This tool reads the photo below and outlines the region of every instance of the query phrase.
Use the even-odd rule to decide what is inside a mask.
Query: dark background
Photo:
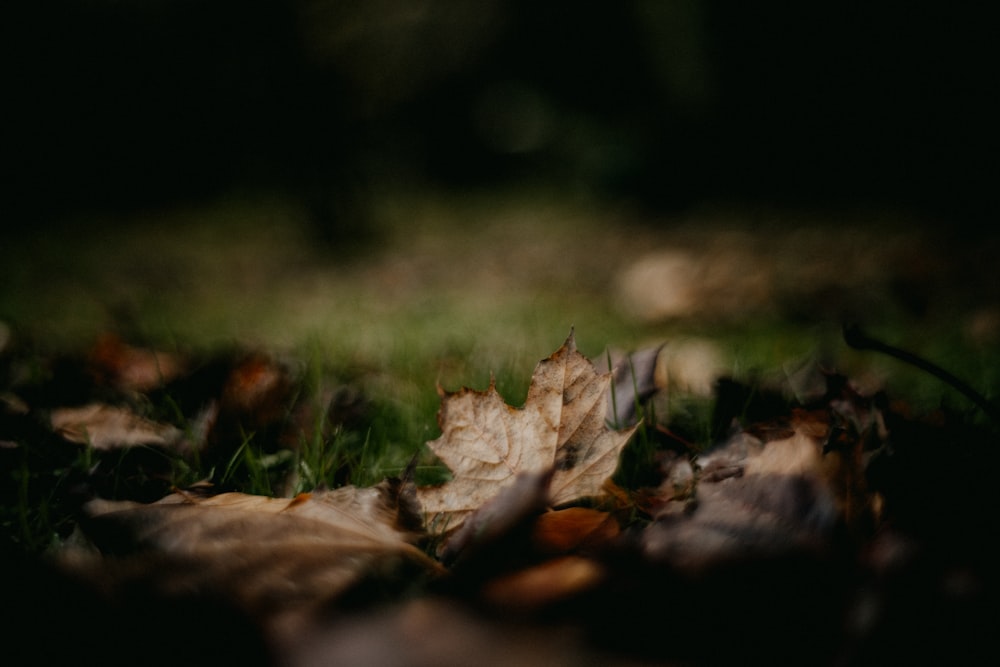
[[[301,200],[320,229],[337,236],[363,226],[368,201],[389,187],[478,187],[522,183],[629,200],[653,212],[675,212],[710,200],[829,208],[867,206],[916,211],[956,225],[993,222],[997,213],[996,26],[985,11],[950,3],[737,1],[689,0],[591,3],[500,0],[465,2],[270,0],[59,0],[6,3],[3,20],[5,215],[14,226],[39,224],[68,214],[133,211],[205,200],[233,190],[272,190]]]

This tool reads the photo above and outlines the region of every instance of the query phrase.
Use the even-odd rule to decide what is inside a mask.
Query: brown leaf
[[[653,514],[655,522],[645,529],[643,540],[647,555],[656,560],[665,560],[682,567],[704,567],[724,561],[746,557],[775,556],[793,552],[827,548],[838,519],[836,495],[825,472],[821,444],[805,432],[795,431],[792,436],[766,443],[744,432],[735,433],[727,443],[699,457],[696,461],[700,474],[695,490],[695,503],[689,502],[687,495],[676,497],[670,478],[661,487],[662,503]]]
[[[172,425],[159,423],[143,418],[127,408],[98,403],[93,403],[81,407],[53,409],[50,415],[50,422],[53,429],[63,437],[72,442],[91,445],[94,449],[105,450],[120,447],[128,447],[150,445],[169,445],[177,442],[182,437],[182,432]]]
[[[519,473],[532,473],[555,469],[549,492],[549,504],[555,506],[599,494],[602,485],[616,470],[620,452],[635,430],[613,431],[606,424],[606,397],[611,378],[610,373],[599,374],[589,360],[577,352],[572,331],[563,346],[548,358],[539,362],[533,374],[525,406],[519,409],[508,406],[492,386],[484,392],[467,389],[443,395],[438,419],[443,435],[427,444],[452,471],[453,479],[440,486],[418,489],[418,496],[432,532],[442,532],[456,528],[473,512],[514,482]]]
[[[97,519],[112,523],[137,547],[170,551],[196,553],[211,549],[229,549],[245,545],[248,533],[253,535],[253,543],[293,540],[303,538],[331,544],[392,547],[408,551],[415,536],[405,528],[399,514],[407,510],[397,506],[385,482],[370,488],[346,487],[300,494],[294,498],[277,498],[232,492],[206,497],[177,492],[151,504],[98,500],[88,503],[87,510],[92,522]],[[300,524],[320,524],[299,535],[292,528]]]
[[[285,628],[309,617],[367,578],[407,567],[423,573],[435,573],[439,566],[413,544],[418,537],[409,530],[408,508],[401,500],[398,487],[387,481],[373,488],[344,487],[331,491],[318,491],[288,499],[230,493],[204,498],[177,492],[153,504],[99,500],[88,503],[85,533],[105,553],[122,557],[90,566],[90,573],[112,587],[146,586],[168,599],[195,591],[229,601],[269,627]]]
[[[89,354],[90,365],[98,381],[109,384],[123,390],[138,392],[148,392],[178,377],[183,370],[183,361],[176,355],[160,351],[129,345],[116,335],[108,333],[98,338]]]
[[[593,560],[573,555],[558,558],[502,576],[489,582],[482,591],[483,598],[490,604],[509,610],[525,611],[534,610],[581,593],[597,585],[604,579],[605,573],[602,567]]]
[[[606,512],[584,507],[570,507],[564,509],[543,513],[536,520],[532,535],[536,548],[543,552],[552,553],[568,553],[581,547],[608,542],[617,536],[620,531],[618,522]]]
[[[223,409],[238,413],[255,415],[258,423],[272,420],[285,411],[292,388],[292,381],[287,369],[280,363],[264,354],[257,353],[249,355],[237,363],[230,373],[223,389],[221,400]]]
[[[495,553],[499,542],[517,532],[518,527],[532,521],[546,508],[553,469],[540,472],[519,474],[512,483],[504,488],[470,515],[459,527],[450,533],[448,539],[440,546],[439,553],[443,563],[452,563],[459,554],[469,555],[484,551]]]
[[[419,597],[394,606],[328,623],[303,637],[297,637],[281,651],[281,664],[290,667],[326,667],[330,665],[389,665],[413,667],[435,667],[473,665],[480,667],[575,667],[582,665],[604,665],[608,667],[635,667],[646,662],[617,658],[593,648],[577,628],[559,627],[553,624],[529,623],[501,614],[472,613],[468,606],[450,598],[438,597]]]

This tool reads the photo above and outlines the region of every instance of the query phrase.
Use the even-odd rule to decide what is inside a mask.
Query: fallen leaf
[[[247,433],[262,433],[272,429],[280,429],[282,422],[286,419],[296,391],[296,379],[285,364],[263,353],[251,353],[235,362],[225,378],[218,400],[218,410],[211,424],[207,437],[210,454],[224,459],[243,439]]]
[[[288,398],[292,392],[292,379],[287,369],[283,365],[266,355],[257,353],[249,355],[237,363],[230,373],[222,392],[221,400],[223,409],[239,413],[256,415],[257,421],[271,420],[284,413],[287,407]]]
[[[142,393],[150,391],[163,385],[178,377],[183,370],[183,361],[179,356],[164,352],[130,345],[114,334],[108,333],[98,338],[89,354],[89,362],[97,380],[124,390]]]
[[[427,445],[452,471],[453,479],[439,486],[417,489],[430,532],[439,533],[456,529],[475,511],[513,482],[520,473],[536,473],[555,469],[549,488],[548,505],[557,506],[600,494],[602,485],[616,470],[620,453],[636,428],[615,431],[607,427],[607,393],[612,377],[610,373],[599,373],[588,359],[576,350],[572,331],[563,346],[535,368],[524,407],[516,408],[507,405],[492,385],[484,392],[465,388],[457,392],[444,394],[438,417],[442,435]]]
[[[129,447],[151,445],[168,445],[178,442],[182,435],[181,431],[172,425],[159,423],[143,418],[127,408],[98,403],[72,408],[58,408],[51,411],[50,422],[53,430],[70,442],[89,445],[98,450],[106,450],[118,447]]]
[[[460,554],[466,559],[484,551],[494,554],[498,553],[498,542],[515,537],[518,527],[533,521],[546,508],[553,471],[551,468],[545,471],[532,473],[520,473],[511,484],[505,487],[470,515],[458,528],[451,532],[439,549],[441,561],[447,564],[453,563]]]
[[[556,627],[551,624],[528,623],[496,614],[473,613],[467,605],[449,598],[426,597],[405,601],[401,604],[346,618],[326,625],[282,647],[280,664],[290,667],[325,667],[329,665],[392,665],[412,667],[431,667],[473,665],[480,667],[576,667],[580,665],[605,665],[611,667],[636,667],[640,662],[615,657],[595,650],[575,628]]]
[[[100,528],[98,546],[115,551],[114,537],[125,538],[131,546],[125,550],[147,549],[184,553],[202,553],[211,549],[225,550],[247,544],[247,534],[253,534],[253,543],[288,541],[300,538],[332,545],[381,546],[413,552],[417,535],[413,528],[415,521],[407,515],[415,510],[400,493],[400,482],[385,481],[375,487],[361,488],[351,486],[300,494],[293,498],[278,498],[233,492],[205,497],[178,491],[152,504],[94,499],[86,507],[90,532]],[[311,530],[296,532],[292,527],[302,522],[314,525]],[[101,526],[112,526],[110,532]]]
[[[671,478],[661,488],[662,504],[653,514],[654,522],[645,529],[643,540],[648,557],[682,567],[702,568],[739,558],[781,556],[787,553],[822,549],[828,546],[838,519],[836,494],[825,472],[822,445],[807,433],[796,430],[790,437],[765,443],[745,432],[737,432],[724,444],[698,457],[694,462],[700,470],[692,504],[686,494],[677,497]]]
[[[585,507],[571,507],[560,510],[545,512],[539,516],[534,525],[532,537],[537,550],[546,553],[567,553],[588,545],[605,543],[616,537],[620,531],[619,524],[609,513]]]
[[[524,612],[546,606],[581,593],[600,583],[605,575],[604,569],[597,562],[583,557],[570,555],[557,558],[500,577],[491,581],[483,588],[482,596],[490,604],[504,609]]]
[[[440,567],[413,544],[420,536],[412,530],[417,519],[399,481],[386,481],[372,488],[343,487],[330,491],[316,491],[290,499],[230,493],[205,498],[185,493],[175,493],[151,504],[122,501],[93,500],[85,508],[84,532],[106,557],[96,563],[84,560],[83,572],[112,588],[150,587],[156,595],[169,599],[194,592],[227,600],[275,632],[289,631],[371,576],[389,576],[403,568],[432,575]]]

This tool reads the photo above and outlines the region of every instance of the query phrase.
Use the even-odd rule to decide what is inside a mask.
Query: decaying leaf
[[[147,586],[167,599],[194,593],[233,601],[236,606],[268,627],[287,627],[291,619],[305,619],[369,577],[407,567],[427,574],[435,572],[439,566],[414,545],[418,535],[412,529],[417,519],[398,481],[386,481],[372,488],[343,487],[330,491],[317,491],[287,499],[231,493],[205,498],[178,492],[152,504],[114,501],[91,501],[86,508],[85,533],[107,558],[92,566],[110,587]]]
[[[454,393],[444,393],[438,419],[443,435],[427,444],[452,471],[453,479],[440,486],[418,489],[418,496],[431,532],[443,532],[457,528],[476,510],[513,483],[520,473],[535,473],[555,469],[549,488],[549,504],[555,506],[598,495],[602,485],[616,470],[620,452],[636,429],[616,431],[607,427],[607,391],[612,378],[610,373],[598,373],[591,362],[577,350],[572,331],[563,346],[535,368],[524,407],[516,408],[507,405],[493,386],[483,392],[466,388]]]
[[[71,442],[90,445],[97,450],[146,445],[169,445],[178,441],[183,433],[172,425],[159,423],[143,418],[127,408],[97,403],[93,403],[81,407],[53,409],[50,416],[52,428],[63,437]]]
[[[445,564],[453,563],[460,554],[465,558],[483,551],[496,552],[498,543],[516,534],[518,527],[528,525],[546,508],[553,471],[550,467],[545,471],[518,474],[511,484],[505,487],[471,514],[459,527],[450,533],[447,539],[439,548],[439,556]]]
[[[661,492],[664,503],[653,515],[655,522],[644,531],[644,546],[650,557],[685,567],[699,568],[738,558],[779,556],[791,551],[818,549],[827,545],[838,518],[836,495],[825,473],[821,442],[803,430],[795,429],[789,437],[766,443],[744,432],[735,433],[726,443],[698,458],[695,462],[700,471],[692,503],[687,493],[678,495],[675,475],[666,477]]]
[[[137,547],[180,551],[200,551],[210,547],[227,548],[229,539],[239,544],[247,535],[240,532],[245,521],[257,522],[253,539],[258,542],[271,524],[280,540],[286,525],[281,523],[268,524],[272,517],[280,517],[279,521],[304,519],[325,524],[318,538],[343,544],[379,544],[395,547],[414,541],[414,535],[404,518],[409,509],[397,506],[390,498],[387,485],[366,488],[349,486],[300,494],[294,498],[277,498],[233,492],[205,497],[178,492],[149,505],[119,501],[93,500],[87,506],[92,522],[100,517],[128,530]]]

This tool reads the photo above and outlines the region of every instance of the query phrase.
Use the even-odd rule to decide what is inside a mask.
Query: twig
[[[993,404],[981,394],[965,382],[937,365],[914,354],[882,342],[869,336],[856,324],[844,325],[843,334],[846,344],[854,349],[878,351],[901,360],[925,371],[936,377],[960,392],[970,400],[994,421],[1000,422],[1000,407]]]

